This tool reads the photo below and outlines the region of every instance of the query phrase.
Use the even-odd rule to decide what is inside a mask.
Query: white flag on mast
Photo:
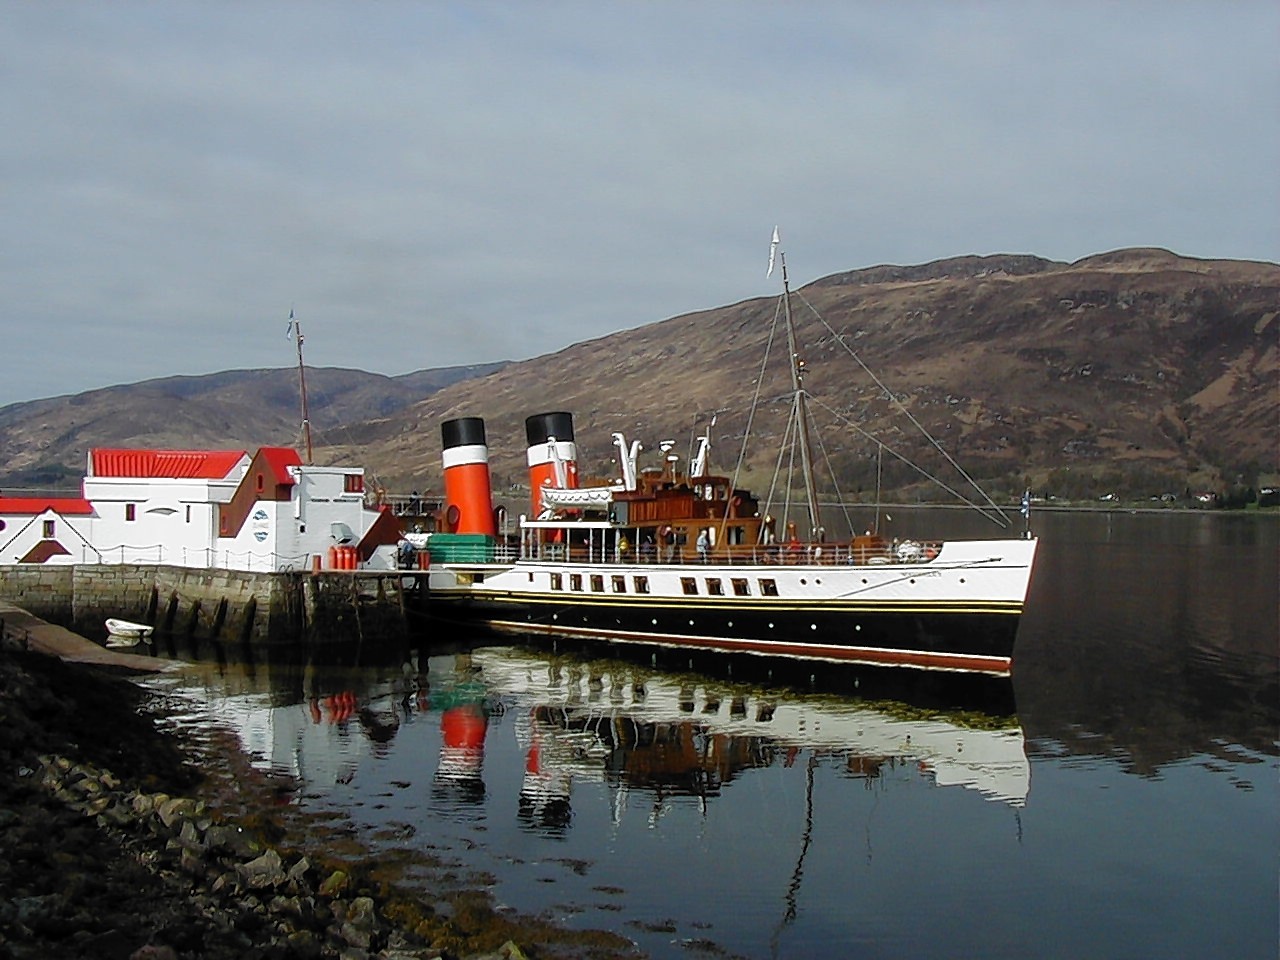
[[[767,277],[771,277],[774,267],[776,250],[780,241],[778,228],[775,224],[770,247],[769,263]]]

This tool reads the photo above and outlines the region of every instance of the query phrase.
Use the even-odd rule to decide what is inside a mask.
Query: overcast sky
[[[1065,261],[1126,246],[1159,246],[1196,256],[1280,261],[1280,7],[1274,0],[1145,2],[559,2],[69,2],[0,0],[0,317],[5,339],[0,405],[158,377],[295,363],[285,331],[291,308],[304,326],[307,363],[397,374],[430,367],[532,357],[626,328],[778,291],[765,274],[770,232],[779,223],[794,285],[841,270],[970,254],[1028,253]]]

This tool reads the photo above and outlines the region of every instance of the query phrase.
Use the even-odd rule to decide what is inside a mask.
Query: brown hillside
[[[845,350],[851,347],[965,468],[1007,496],[1027,483],[1068,496],[1085,496],[1113,486],[1139,494],[1228,485],[1275,472],[1280,424],[1279,325],[1280,268],[1273,264],[1188,259],[1160,249],[1122,250],[1063,265],[1030,257],[965,257],[913,267],[882,266],[823,278],[795,291],[794,310],[818,420],[851,419],[933,473],[946,466]],[[394,488],[439,486],[440,421],[457,415],[485,417],[496,484],[520,483],[524,474],[523,418],[528,414],[561,408],[574,413],[581,459],[588,470],[611,472],[613,430],[643,441],[652,456],[660,438],[674,439],[683,454],[693,431],[717,413],[715,458],[720,470],[732,470],[778,301],[770,297],[690,314],[585,343],[446,388],[396,416],[360,427],[358,444],[334,445],[327,455],[363,463]],[[822,459],[833,464],[839,488],[847,494],[874,486],[875,445],[847,426],[826,436]],[[786,371],[780,365],[766,375],[753,435],[764,439],[781,434],[788,407]],[[763,447],[749,456],[744,483],[767,486],[776,453]],[[918,477],[886,455],[886,475],[902,484]]]
[[[167,448],[256,448],[263,445],[292,445],[300,442],[300,406],[296,368],[230,371],[202,376],[180,376],[106,388],[78,394],[0,407],[0,484],[6,490],[35,487],[78,488],[89,448],[108,446]],[[501,363],[430,370],[394,377],[334,368],[308,368],[307,376],[313,437],[318,444],[350,439],[344,425],[388,414],[416,402],[443,386],[502,367]]]
[[[996,496],[1019,495],[1024,486],[1070,498],[1112,492],[1143,496],[1255,484],[1280,472],[1280,266],[1268,263],[1196,260],[1157,249],[1130,249],[1063,264],[1031,256],[969,256],[913,266],[884,265],[824,277],[794,290],[794,311],[817,423],[824,438],[818,459],[831,466],[841,494],[869,496],[875,485],[876,447],[860,428],[954,486],[961,480],[861,368],[855,353],[956,460]],[[611,432],[642,441],[653,464],[659,439],[671,439],[685,456],[692,436],[715,416],[713,465],[732,473],[779,299],[760,298],[673,318],[580,344],[522,363],[432,371],[392,378],[352,371],[308,369],[318,461],[362,464],[391,491],[439,489],[440,421],[465,414],[485,417],[496,485],[524,482],[524,417],[561,408],[574,413],[581,461],[588,473],[613,474]],[[173,378],[0,408],[1,487],[77,485],[91,446],[249,447],[298,441],[296,377],[287,369]],[[770,481],[790,402],[781,331],[763,382],[742,483],[764,491]],[[886,483],[910,497],[945,498],[890,453],[882,458]]]

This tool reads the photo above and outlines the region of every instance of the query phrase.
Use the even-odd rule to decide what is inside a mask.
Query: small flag
[[[1024,491],[1021,503],[1021,513],[1024,518],[1029,518],[1030,512],[1030,496],[1029,489]]]
[[[296,325],[296,321],[294,315],[294,311],[292,308],[289,316],[289,320],[286,331],[286,339],[292,339],[294,334],[294,329]]]
[[[767,277],[771,277],[774,267],[776,250],[780,241],[778,228],[775,224],[770,247],[769,263]]]

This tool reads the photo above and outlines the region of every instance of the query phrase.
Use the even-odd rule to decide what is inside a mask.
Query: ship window
[[[582,591],[583,587],[582,574],[570,574],[570,589],[573,591]]]
[[[682,590],[685,595],[696,595],[698,592],[696,579],[692,577],[681,577],[681,582]]]
[[[552,590],[560,591],[563,590],[563,581],[562,574],[558,573],[550,573],[550,585]]]
[[[744,578],[732,578],[731,581],[734,595],[739,596],[750,596],[750,591],[748,581]]]
[[[718,578],[707,578],[706,583],[706,587],[708,595],[716,596],[720,596],[724,595],[722,580]]]
[[[44,520],[42,525],[43,537],[47,539],[55,537],[55,526],[56,522],[53,520]]]
[[[185,511],[185,522],[190,523],[191,519],[191,506],[186,504]]]
[[[778,590],[775,580],[768,578],[761,578],[759,582],[760,591],[762,596],[778,596]]]
[[[362,475],[358,474],[348,474],[344,476],[344,492],[349,493],[359,493],[363,492],[364,486],[364,479]]]
[[[603,592],[604,586],[603,576],[599,574],[593,574],[590,578],[592,592]]]
[[[612,589],[614,593],[626,593],[626,586],[625,577],[621,575],[614,575],[612,578]]]
[[[136,516],[136,505],[132,503],[127,503],[125,506],[125,520],[131,522],[135,520]]]
[[[256,473],[256,490],[261,493],[265,487],[265,476],[261,473]]]
[[[647,576],[635,576],[633,579],[634,591],[638,594],[649,594],[649,585]]]

